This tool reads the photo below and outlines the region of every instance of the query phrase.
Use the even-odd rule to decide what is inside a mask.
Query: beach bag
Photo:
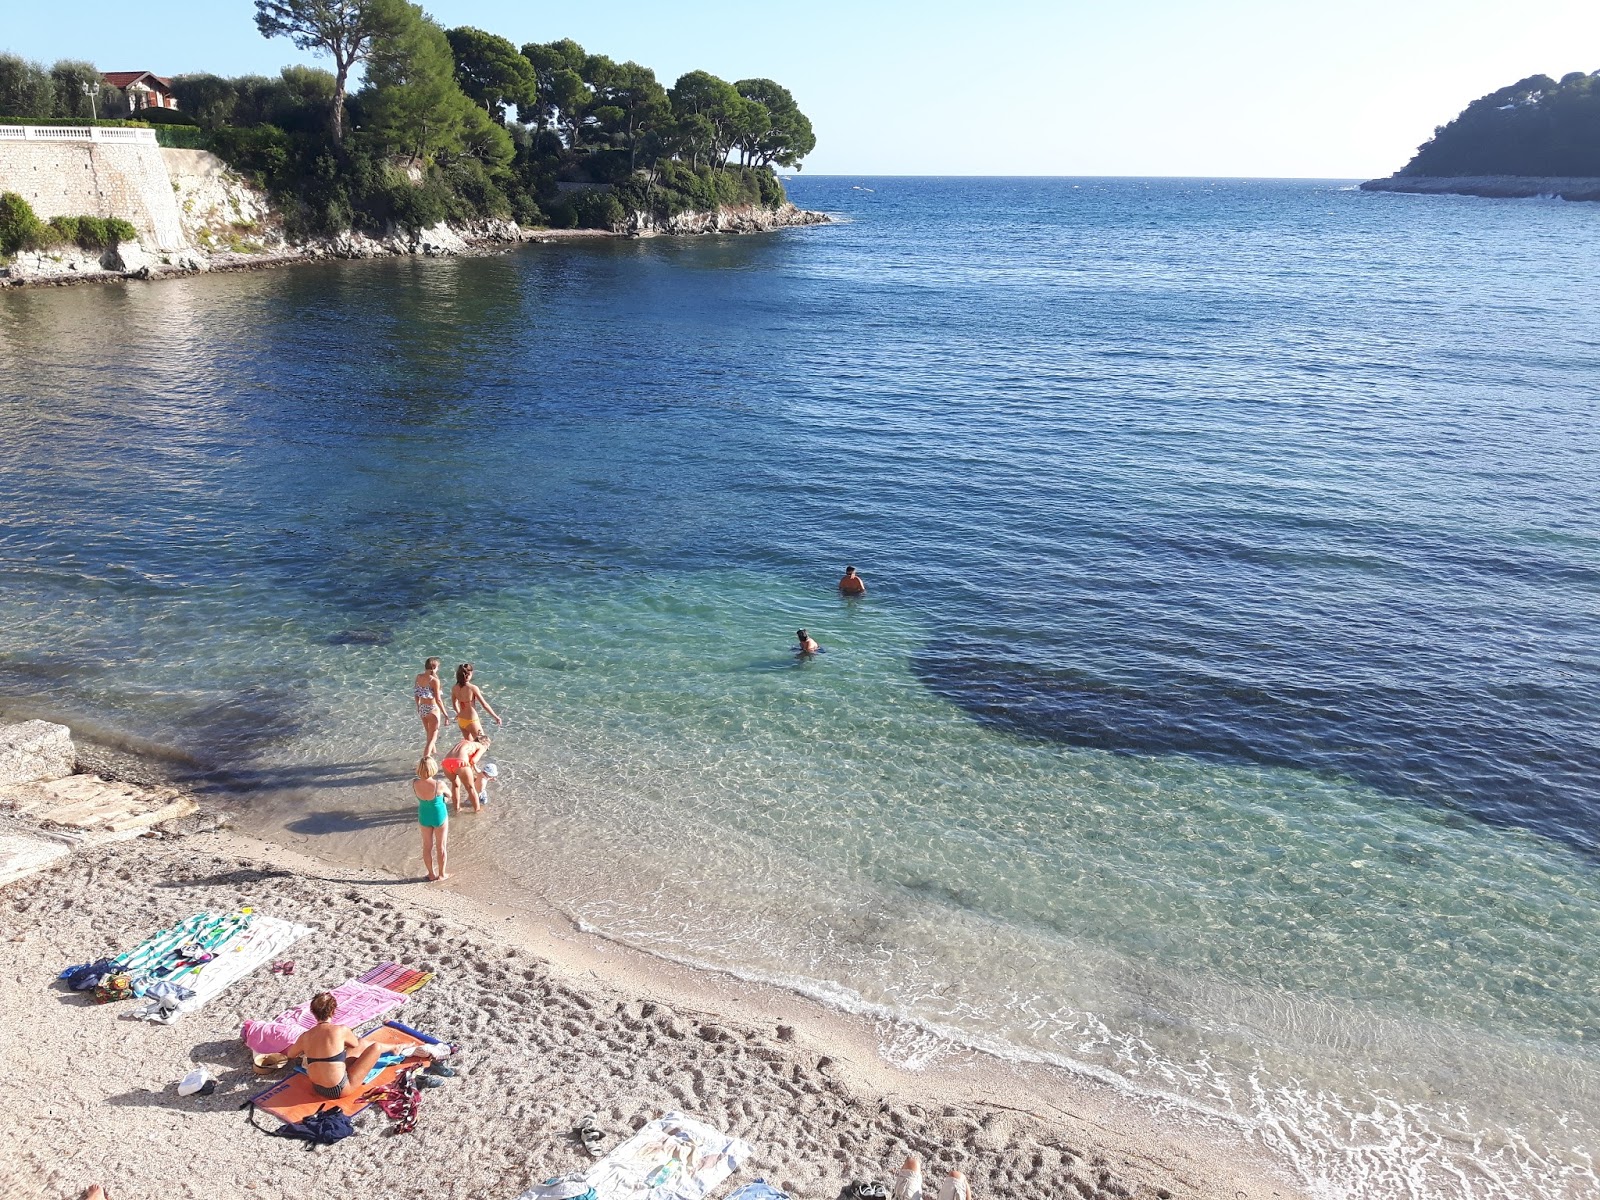
[[[308,1151],[318,1145],[330,1145],[354,1134],[355,1130],[350,1117],[337,1107],[323,1106],[300,1122],[287,1124],[274,1131],[271,1136],[305,1140]]]
[[[104,976],[93,986],[92,993],[96,1003],[108,1003],[132,998],[134,994],[132,977],[126,972]]]

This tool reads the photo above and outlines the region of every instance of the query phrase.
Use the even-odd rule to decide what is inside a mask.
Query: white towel
[[[247,929],[216,949],[214,958],[193,975],[186,976],[181,985],[195,993],[174,1005],[170,1002],[152,998],[129,1013],[133,1017],[171,1025],[182,1014],[198,1010],[228,987],[280,953],[301,938],[313,932],[310,927],[258,914]]]

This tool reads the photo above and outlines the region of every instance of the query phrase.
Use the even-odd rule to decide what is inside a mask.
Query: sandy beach
[[[1234,1200],[1301,1195],[1257,1157],[1239,1129],[1171,1119],[1160,1123],[1109,1087],[973,1053],[916,1073],[883,1062],[872,1025],[776,988],[676,966],[574,930],[564,919],[514,917],[442,887],[319,860],[227,829],[226,817],[205,810],[134,839],[80,848],[51,867],[0,889],[0,1047],[13,1077],[37,1083],[0,1090],[0,1121],[10,1132],[0,1149],[10,1197],[75,1197],[91,1182],[106,1183],[114,1200],[336,1194],[512,1199],[532,1183],[589,1165],[571,1130],[584,1115],[595,1112],[611,1146],[663,1111],[682,1110],[752,1143],[754,1156],[715,1196],[759,1176],[806,1200],[837,1197],[852,1179],[881,1179],[909,1153],[922,1156],[933,1184],[952,1166],[966,1171],[975,1196]],[[358,1137],[313,1152],[250,1127],[240,1102],[264,1087],[238,1034],[243,1019],[267,1017],[388,959],[435,972],[437,978],[402,1007],[398,1019],[461,1044],[460,1076],[425,1094],[417,1131],[395,1137],[374,1108],[357,1120]],[[127,1019],[132,1003],[96,1005],[54,981],[62,967],[131,947],[149,932],[196,912],[245,906],[316,928],[293,948],[293,976],[258,970],[171,1027]],[[211,1096],[178,1098],[175,1082],[199,1064],[219,1080]],[[0,833],[36,832],[39,821],[7,812]]]

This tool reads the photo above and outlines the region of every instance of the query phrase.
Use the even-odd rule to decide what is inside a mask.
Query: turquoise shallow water
[[[2,681],[13,710],[51,711],[164,748],[230,789],[250,785],[254,818],[348,854],[410,870],[415,828],[404,803],[410,676],[425,653],[474,661],[508,724],[495,743],[505,782],[491,813],[453,835],[463,874],[553,900],[589,926],[669,956],[774,979],[879,1018],[886,1055],[916,1064],[960,1041],[1091,1070],[1166,1104],[1230,1117],[1325,1196],[1556,1197],[1591,1195],[1600,1097],[1596,745],[1600,539],[1593,382],[1600,323],[1590,299],[1600,214],[1579,206],[1361,195],[1336,185],[1102,181],[802,180],[798,200],[849,214],[850,224],[765,239],[548,248],[474,261],[338,265],[138,287],[0,295]],[[831,592],[843,561],[860,564],[871,594],[849,605]],[[805,624],[828,652],[799,664],[787,644]]]

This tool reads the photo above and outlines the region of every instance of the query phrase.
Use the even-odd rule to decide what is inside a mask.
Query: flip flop
[[[452,1078],[457,1076],[458,1072],[451,1067],[442,1063],[436,1062],[424,1069],[426,1074],[446,1078]]]
[[[605,1152],[604,1143],[607,1136],[596,1126],[596,1117],[592,1114],[583,1118],[575,1129],[574,1134],[591,1158],[600,1158]]]
[[[295,969],[295,962],[292,960],[285,960],[271,964],[270,973],[286,976],[294,975]]]
[[[853,1183],[851,1195],[857,1200],[887,1200],[887,1189],[883,1183],[876,1181],[857,1180]]]

